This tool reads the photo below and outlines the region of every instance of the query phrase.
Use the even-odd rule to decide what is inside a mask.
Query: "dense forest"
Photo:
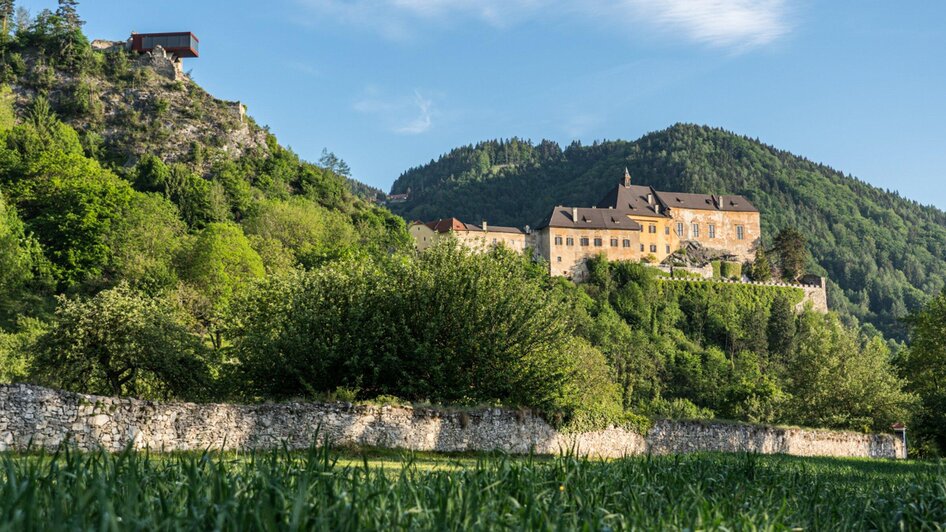
[[[663,279],[657,271],[640,264],[592,259],[587,284],[549,277],[541,263],[501,247],[477,254],[448,239],[420,254],[414,251],[402,219],[350,192],[347,165],[327,150],[318,165],[305,162],[252,123],[227,129],[225,117],[214,115],[215,101],[190,81],[161,81],[125,50],[94,51],[83,33],[74,2],[61,2],[58,10],[17,16],[0,42],[0,65],[5,85],[0,91],[0,382],[25,381],[86,393],[200,401],[347,400],[427,402],[458,407],[489,405],[533,409],[569,431],[617,424],[645,428],[653,417],[712,418],[882,431],[895,421],[918,421],[920,440],[930,452],[945,444],[941,420],[942,336],[946,295],[931,301],[908,322],[916,348],[886,341],[875,328],[860,326],[849,309],[847,319],[795,309],[802,296],[797,289]],[[630,156],[601,157],[613,147],[568,148],[512,142],[466,150],[482,174],[511,185],[527,167],[565,180],[584,155],[585,174],[609,185],[615,164],[645,175],[643,163]],[[182,148],[135,132],[140,126],[175,129],[175,119],[219,129],[219,141]],[[457,191],[416,179],[411,206]],[[933,239],[943,227],[938,213],[915,206],[908,214],[932,213],[921,234]],[[920,253],[931,291],[942,285],[937,262]],[[891,206],[887,227],[857,218],[884,243],[895,219]],[[205,120],[184,113],[187,97],[202,102]],[[153,99],[171,90],[182,100],[155,107]],[[807,225],[794,213],[765,223]],[[0,3],[0,19],[11,21],[12,3]],[[554,200],[534,203],[519,195],[526,213]],[[847,196],[812,189],[842,206]],[[121,100],[95,97],[114,91],[128,96]],[[535,181],[536,197],[554,189]],[[766,195],[751,197],[769,212]],[[705,159],[725,166],[729,156]],[[877,194],[871,205],[880,205],[888,196]]]
[[[616,141],[584,146],[574,143],[563,150],[550,140],[535,144],[518,139],[485,142],[459,148],[426,165],[406,171],[393,185],[392,193],[412,192],[409,201],[391,208],[406,218],[426,220],[454,215],[464,221],[523,226],[540,222],[554,205],[592,206],[622,177],[627,166],[635,183],[651,185],[660,190],[746,195],[761,211],[765,244],[770,245],[780,229],[794,226],[807,238],[811,254],[809,270],[829,277],[829,303],[851,324],[853,318],[873,325],[889,337],[904,340],[907,333],[902,318],[946,286],[946,213],[877,188],[828,167],[720,129],[679,124],[632,142]]]

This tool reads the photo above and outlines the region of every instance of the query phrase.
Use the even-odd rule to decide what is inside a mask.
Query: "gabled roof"
[[[663,206],[660,209],[660,213],[656,208],[658,204],[657,193],[652,187],[646,186],[617,184],[596,206],[600,208],[611,208],[633,214],[645,216],[668,217]],[[647,202],[649,195],[653,202]]]
[[[456,218],[451,217],[446,219],[440,219],[428,222],[414,222],[414,224],[424,225],[436,232],[441,233],[446,233],[451,231],[458,232],[466,231],[469,232],[484,232],[484,229],[479,225],[465,223]],[[516,234],[526,234],[523,230],[515,227],[503,226],[495,226],[488,224],[485,232],[507,233]]]
[[[432,230],[439,233],[446,233],[450,231],[464,231],[468,230],[466,224],[455,218],[451,217],[446,219],[440,219],[433,221],[422,223]]]
[[[627,212],[616,209],[605,208],[601,209],[595,208],[578,208],[557,206],[537,228],[551,227],[585,229],[599,229],[641,231],[641,225],[627,217]]]
[[[665,192],[657,192],[657,196],[664,205],[671,209],[676,208],[733,212],[759,212],[749,200],[740,195],[717,195]]]

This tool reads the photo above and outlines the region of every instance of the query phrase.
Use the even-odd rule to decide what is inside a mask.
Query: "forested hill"
[[[297,266],[314,267],[348,254],[386,254],[396,249],[409,249],[410,239],[400,218],[360,197],[377,193],[351,180],[344,162],[326,151],[318,164],[310,164],[279,144],[275,136],[247,116],[243,105],[214,98],[162,56],[138,55],[119,46],[91,46],[73,3],[61,3],[57,11],[44,10],[31,17],[22,9],[12,23],[8,4],[0,14],[9,33],[0,35],[0,335],[49,322],[59,294],[85,298],[120,285],[180,303],[203,335],[222,323],[232,294],[256,279]]]
[[[406,171],[393,185],[392,193],[412,192],[409,201],[393,208],[408,220],[453,216],[472,222],[487,219],[490,223],[521,226],[539,222],[553,205],[592,205],[622,177],[626,166],[637,184],[650,184],[659,189],[703,193],[744,194],[761,210],[764,237],[768,242],[779,229],[794,225],[807,236],[812,256],[810,269],[829,276],[831,307],[875,325],[889,336],[902,339],[905,333],[899,319],[925,299],[943,289],[946,278],[946,213],[873,186],[826,166],[724,130],[681,123],[633,141],[612,141],[586,146],[575,143],[563,150],[554,142],[544,141],[536,145],[522,140],[491,141],[459,148],[424,166]]]

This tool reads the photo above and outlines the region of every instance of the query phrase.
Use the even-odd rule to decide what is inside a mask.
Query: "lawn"
[[[494,455],[454,455],[412,454],[389,451],[334,451],[322,448],[302,453],[274,452],[235,454],[60,453],[56,455],[3,455],[0,459],[0,530],[211,530],[574,529],[597,530],[642,529],[882,529],[932,530],[946,528],[946,465],[941,463],[714,454],[630,458],[603,462],[572,457],[510,457]]]

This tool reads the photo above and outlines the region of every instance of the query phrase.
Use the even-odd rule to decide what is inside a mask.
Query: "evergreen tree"
[[[780,357],[784,360],[792,351],[794,347],[796,331],[796,318],[792,304],[785,295],[779,294],[773,301],[767,326],[768,346],[769,352]]]
[[[775,245],[774,249],[778,257],[778,263],[782,274],[782,278],[786,280],[795,281],[805,273],[805,265],[807,258],[806,239],[796,228],[788,227],[779,232],[775,239]]]
[[[770,280],[772,275],[771,268],[771,264],[764,249],[760,246],[756,253],[755,259],[748,269],[748,275],[752,281],[762,282],[766,282]]]
[[[78,0],[58,0],[58,4],[59,6],[56,12],[56,15],[62,18],[69,30],[79,30],[84,23],[79,16],[77,10]]]
[[[13,20],[14,14],[15,13],[14,0],[0,0],[0,19],[2,19],[2,36],[0,36],[5,43],[7,39],[10,29],[10,25]]]

